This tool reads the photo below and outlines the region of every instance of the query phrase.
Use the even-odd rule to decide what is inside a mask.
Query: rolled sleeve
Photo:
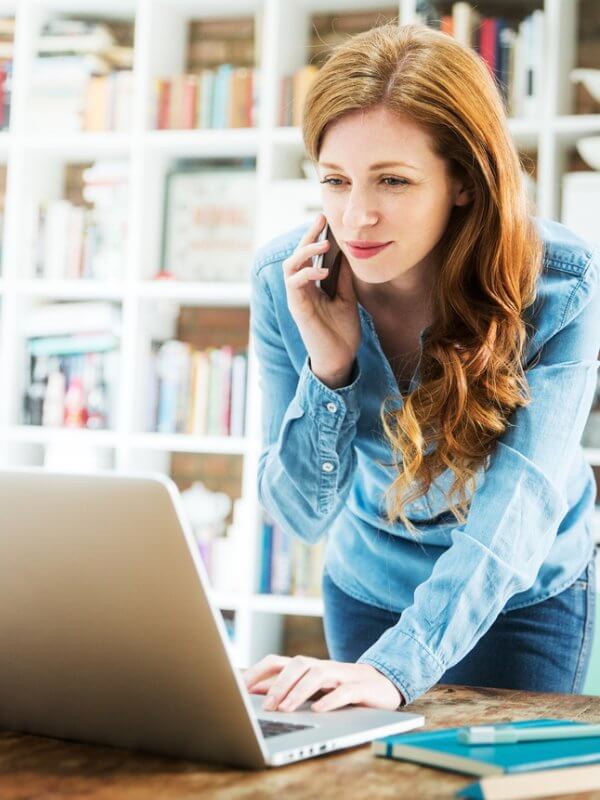
[[[399,622],[387,631],[358,659],[382,671],[396,684],[408,703],[433,686],[447,669],[455,665],[470,651],[491,626],[510,597],[532,586],[555,538],[559,525],[567,510],[566,485],[567,468],[580,450],[581,437],[593,400],[596,387],[600,341],[600,295],[598,291],[598,261],[593,259],[568,299],[560,328],[542,347],[535,364],[526,372],[531,398],[529,405],[514,411],[504,434],[499,438],[485,470],[483,482],[473,494],[467,522],[452,529],[451,544],[437,560],[428,579],[416,588],[412,604],[402,613]]]
[[[285,530],[307,542],[316,542],[328,528],[349,493],[357,461],[353,446],[360,409],[361,372],[358,361],[354,362],[349,385],[338,389],[332,389],[323,384],[310,369],[310,361],[307,353],[299,375],[295,369],[282,337],[271,292],[259,269],[252,270],[251,295],[251,335],[258,362],[261,399],[262,446],[258,468],[258,494],[261,505]]]

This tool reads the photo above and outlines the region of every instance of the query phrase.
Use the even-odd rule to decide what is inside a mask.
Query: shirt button
[[[334,465],[330,462],[324,462],[322,466],[322,470],[329,473],[333,471],[334,469]]]
[[[328,408],[326,409],[332,413],[335,413],[337,410],[337,406],[335,403],[331,402],[329,402],[326,407]]]

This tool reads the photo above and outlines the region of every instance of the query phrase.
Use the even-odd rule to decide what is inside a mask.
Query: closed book
[[[197,97],[199,78],[197,75],[186,74],[184,77],[183,94],[182,125],[183,129],[192,129],[196,127],[197,111]]]
[[[48,280],[60,280],[65,278],[70,214],[72,205],[67,199],[57,199],[48,204],[46,212],[43,247],[44,255],[44,277]]]
[[[234,67],[230,64],[222,64],[216,69],[215,84],[215,88],[213,98],[213,112],[212,127],[217,128],[230,128],[230,120],[229,116],[230,106],[229,98],[231,90],[231,81]]]
[[[195,351],[194,356],[197,363],[195,380],[196,382],[193,413],[193,422],[192,433],[198,435],[205,435],[207,432],[207,412],[209,396],[210,366],[210,360],[206,351]]]
[[[207,69],[202,70],[199,90],[198,111],[198,120],[197,127],[201,129],[208,129],[212,127],[212,118],[213,96],[215,89],[215,74],[213,70]]]
[[[217,435],[226,436],[230,435],[231,399],[232,377],[233,346],[226,345],[220,348],[220,412],[218,420]]]
[[[481,776],[525,772],[600,762],[600,737],[589,737],[535,741],[523,741],[512,744],[472,745],[461,743],[457,738],[457,732],[462,728],[447,728],[440,730],[428,731],[412,734],[401,734],[374,741],[371,746],[375,755],[419,763],[463,773]],[[548,719],[507,722],[493,726],[499,729],[538,727],[565,725],[581,727],[586,724],[568,720]]]
[[[177,74],[171,78],[171,85],[167,127],[174,130],[178,130],[183,128],[183,108],[184,102],[185,74]]]
[[[453,36],[453,20],[451,14],[446,14],[441,16],[440,21],[440,31],[448,35]]]
[[[303,66],[294,73],[292,79],[292,124],[299,127],[301,124],[305,98],[314,79],[318,72],[318,67],[314,64],[309,64]]]
[[[161,130],[169,128],[169,112],[171,85],[171,80],[158,78],[155,83],[157,97],[156,110],[156,128]]]
[[[479,50],[480,56],[486,63],[491,74],[495,75],[497,66],[496,59],[496,43],[498,22],[496,18],[490,17],[482,18],[480,29]]]
[[[483,800],[513,800],[529,798],[549,797],[563,795],[571,797],[581,792],[600,789],[600,765],[588,765],[549,770],[544,770],[521,774],[488,776],[458,791],[455,796],[461,798],[475,798]]]
[[[478,41],[477,32],[481,19],[481,14],[474,9],[469,2],[459,0],[452,5],[452,26],[454,38],[461,44],[467,47],[476,47]]]
[[[112,128],[116,131],[126,131],[130,129],[131,125],[131,112],[133,105],[132,101],[133,95],[133,74],[131,70],[120,70],[111,74],[114,79],[114,94],[115,92],[113,107]]]
[[[231,436],[243,436],[245,426],[244,421],[246,394],[246,378],[247,360],[245,354],[239,353],[233,357],[232,370],[231,405],[230,430],[229,432]]]
[[[27,340],[27,349],[30,354],[37,357],[44,355],[79,355],[94,352],[102,352],[114,349],[119,346],[119,338],[110,333],[99,333],[97,334],[88,334],[42,337]]]
[[[222,362],[220,349],[216,348],[209,348],[209,361],[210,367],[209,390],[207,417],[207,435],[212,436],[220,435],[221,399],[221,386]]]
[[[119,307],[109,302],[99,301],[79,301],[81,302],[55,303],[38,306],[29,313],[24,322],[24,334],[29,337],[37,337],[61,334],[101,332],[111,332],[116,335],[120,335],[121,315]]]
[[[271,593],[272,561],[273,529],[273,524],[265,520],[262,527],[261,550],[259,584],[258,593]]]

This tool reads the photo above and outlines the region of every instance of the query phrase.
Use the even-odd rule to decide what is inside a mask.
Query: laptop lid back
[[[139,475],[98,472],[79,475],[29,468],[0,469],[0,728],[62,738],[147,750],[168,755],[256,767],[265,765],[264,745],[239,675],[232,667],[224,622],[207,599],[205,573],[173,481],[161,475]]]

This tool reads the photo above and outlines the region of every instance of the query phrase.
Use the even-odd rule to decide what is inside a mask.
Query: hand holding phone
[[[282,263],[289,311],[297,325],[309,355],[311,371],[332,389],[346,385],[352,370],[361,340],[361,330],[357,299],[354,289],[350,267],[333,236],[327,237],[326,220],[323,214],[319,214],[314,224],[302,237],[295,251]],[[313,263],[313,257],[323,256],[323,268],[316,267]],[[319,288],[314,285],[318,280]]]
[[[313,266],[316,268],[323,268],[328,269],[328,273],[326,277],[315,281],[317,287],[333,299],[336,293],[342,254],[328,223],[326,222],[317,239],[318,242],[328,241],[330,246],[326,252],[320,253],[313,257]]]

